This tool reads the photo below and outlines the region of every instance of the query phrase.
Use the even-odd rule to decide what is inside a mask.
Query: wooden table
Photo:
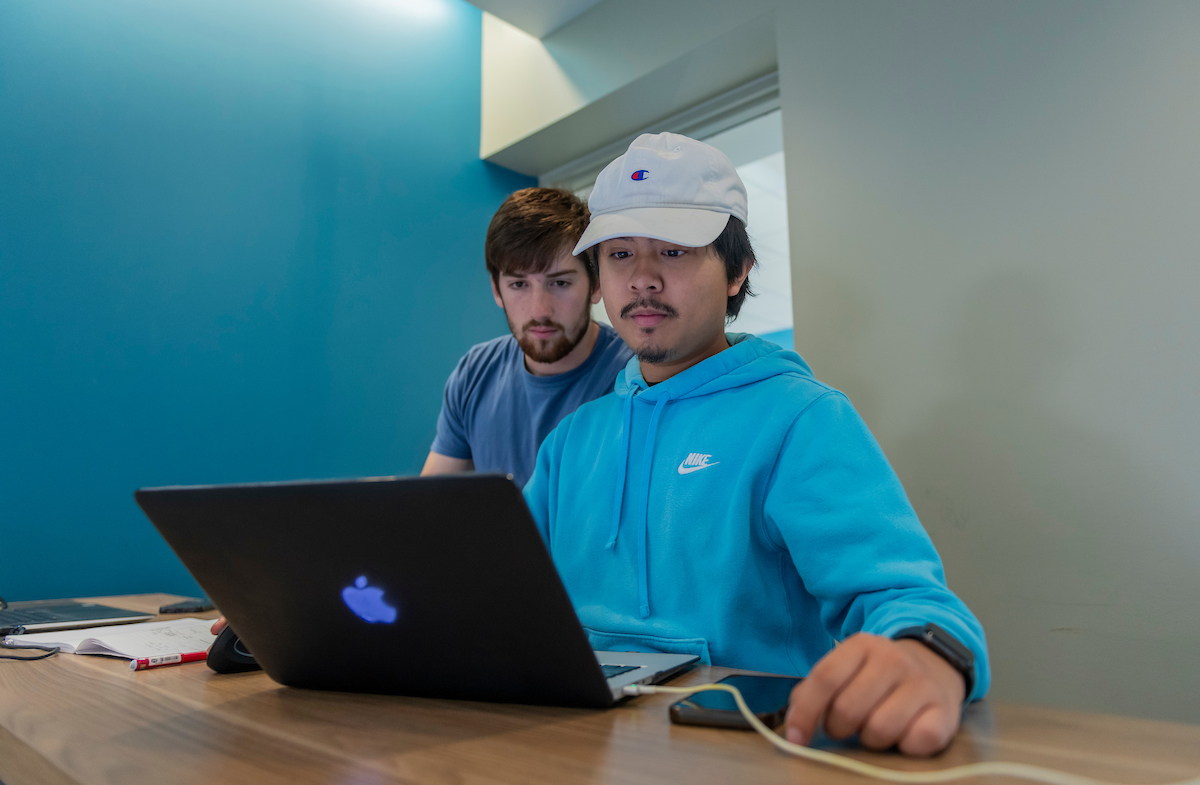
[[[219,676],[200,663],[132,673],[125,660],[62,654],[43,661],[24,663],[0,660],[0,780],[7,785],[34,783],[556,783],[865,783],[867,779],[780,754],[754,733],[670,725],[666,710],[676,696],[642,696],[609,711],[581,710],[310,691],[279,686],[261,672]],[[1200,726],[984,702],[969,707],[957,739],[945,753],[933,760],[908,760],[899,755],[849,751],[853,757],[901,769],[930,769],[983,760],[1019,761],[1125,783],[1166,783],[1200,775]],[[152,611],[176,597],[158,594],[96,599],[119,607]],[[703,666],[673,681],[676,686],[719,680],[730,670]]]

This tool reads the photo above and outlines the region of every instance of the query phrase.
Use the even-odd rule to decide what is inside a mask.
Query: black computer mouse
[[[226,626],[219,634],[209,650],[206,661],[209,667],[218,673],[234,673],[259,670],[260,668],[253,656],[244,646],[231,626]]]

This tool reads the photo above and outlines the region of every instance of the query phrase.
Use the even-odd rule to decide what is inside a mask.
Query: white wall
[[[997,698],[1200,721],[1200,419],[1200,242],[1200,3],[945,3],[881,2],[868,4],[796,4],[781,15],[793,45],[780,48],[791,221],[796,344],[821,377],[847,391],[877,434],[945,561],[950,582],[982,619],[990,637]]]
[[[737,4],[719,0],[607,0],[540,40],[487,13],[484,17],[481,155],[487,157],[535,131],[579,111],[695,49],[700,44],[722,36],[760,14],[773,11],[775,4],[772,0],[740,0]],[[744,60],[759,53],[743,52]]]
[[[526,174],[541,175],[672,113],[675,108],[690,107],[774,71],[776,59],[773,3],[768,0],[743,0],[736,5],[717,0],[693,0],[683,15],[673,2],[607,0],[540,41],[489,15],[485,15],[482,52],[481,157]]]
[[[993,698],[1200,722],[1200,426],[1200,237],[1200,5],[1189,0],[1148,3],[865,0],[736,4],[658,0],[648,18],[632,0],[607,0],[541,43],[594,70],[591,86],[610,95],[756,15],[773,14],[784,115],[796,345],[822,379],[846,391],[881,441],[945,561],[950,584],[980,616],[989,634],[995,677]]]
[[[526,136],[532,130],[543,127],[586,105],[589,100],[538,38],[486,12],[482,16],[482,67],[480,156],[485,158]]]

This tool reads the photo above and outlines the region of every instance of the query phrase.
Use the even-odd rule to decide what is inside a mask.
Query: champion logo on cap
[[[626,152],[609,163],[598,175],[589,198],[590,222],[572,252],[577,255],[605,240],[621,237],[650,237],[686,247],[704,247],[717,239],[733,217],[747,223],[747,192],[734,166],[727,155],[711,145],[677,134],[642,134],[630,144]]]

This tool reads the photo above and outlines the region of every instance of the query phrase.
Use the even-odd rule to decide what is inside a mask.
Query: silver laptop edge
[[[618,674],[606,679],[615,701],[627,697],[622,691],[624,687],[633,684],[652,684],[662,682],[681,672],[699,660],[699,656],[676,654],[631,652],[595,651],[597,659],[601,665],[638,666],[636,670]]]

